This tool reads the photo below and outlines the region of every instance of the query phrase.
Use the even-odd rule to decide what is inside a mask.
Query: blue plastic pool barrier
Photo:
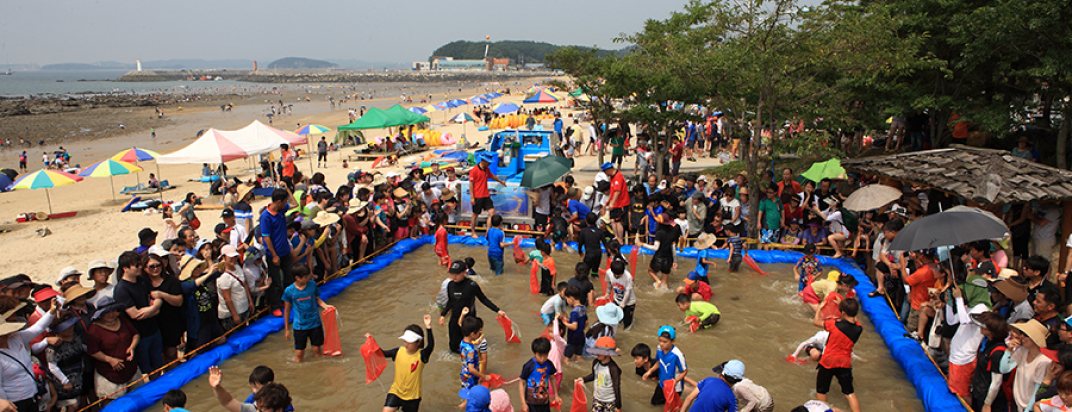
[[[826,268],[835,267],[843,273],[852,275],[860,282],[856,289],[863,309],[888,347],[892,356],[903,369],[908,380],[912,382],[927,411],[967,411],[948,389],[946,381],[917,342],[903,336],[906,329],[882,297],[871,298],[866,295],[875,289],[867,276],[849,259],[836,260],[820,256],[820,262]],[[227,337],[227,342],[193,357],[155,380],[136,389],[106,406],[104,412],[138,412],[153,406],[168,390],[180,388],[208,371],[209,367],[217,365],[229,358],[246,350],[284,327],[282,318],[268,315]],[[425,236],[418,239],[403,239],[382,254],[353,269],[345,276],[328,282],[320,287],[321,297],[326,300],[340,293],[351,284],[362,280],[423,245],[434,243],[434,236]],[[797,252],[749,250],[748,254],[758,263],[776,263],[795,264],[803,254]],[[451,245],[487,246],[486,239],[452,235],[447,238]],[[705,250],[705,257],[728,259],[728,250]],[[697,249],[686,248],[677,254],[683,258],[697,258]],[[534,238],[525,238],[521,243],[522,247],[533,248]],[[621,252],[627,255],[633,246],[623,246]],[[641,248],[641,253],[653,255],[653,251]],[[576,248],[576,242],[567,242],[570,246]]]

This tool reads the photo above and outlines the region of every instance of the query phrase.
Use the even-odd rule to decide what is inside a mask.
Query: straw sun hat
[[[333,224],[339,221],[340,217],[336,214],[321,210],[317,214],[315,218],[311,220],[318,225],[325,226]]]

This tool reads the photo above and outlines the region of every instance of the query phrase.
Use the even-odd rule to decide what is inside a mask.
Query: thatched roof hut
[[[1072,199],[1072,171],[1055,168],[1017,157],[1006,151],[955,145],[949,148],[909,153],[841,160],[841,164],[847,170],[880,176],[899,181],[929,186],[956,196],[982,205],[997,204],[1010,204],[1043,201],[1059,201]]]

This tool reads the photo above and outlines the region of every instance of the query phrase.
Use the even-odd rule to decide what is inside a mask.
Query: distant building
[[[431,63],[427,62],[413,62],[411,69],[414,71],[425,71],[433,69]]]
[[[490,58],[489,56],[488,60],[490,64],[490,68],[493,70],[507,70],[509,66],[510,62],[510,58]]]
[[[545,65],[542,63],[528,63],[524,64],[524,69],[529,70],[540,70],[545,68]]]
[[[442,59],[432,61],[432,70],[487,70],[488,62],[484,60],[467,60]]]

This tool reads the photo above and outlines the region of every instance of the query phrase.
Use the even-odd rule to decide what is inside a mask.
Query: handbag
[[[21,366],[23,369],[31,378],[35,382],[36,388],[36,392],[34,396],[35,401],[40,404],[43,398],[49,394],[49,390],[48,385],[45,379],[40,379],[23,364],[17,359],[5,352],[0,351],[1,354],[11,359]]]

